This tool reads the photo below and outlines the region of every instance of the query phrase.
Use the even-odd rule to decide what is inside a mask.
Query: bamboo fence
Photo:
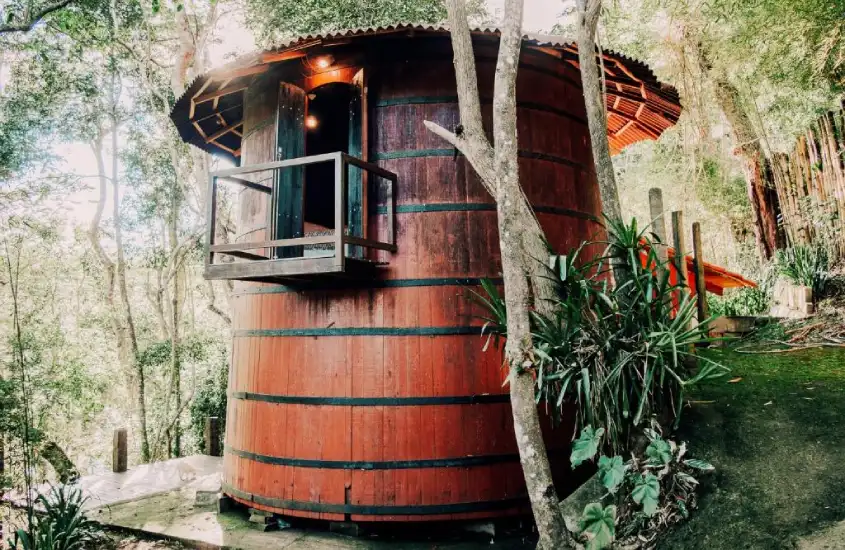
[[[795,147],[790,153],[774,153],[772,161],[772,173],[780,204],[783,228],[792,245],[817,244],[825,246],[838,258],[845,256],[845,171],[843,156],[845,152],[845,109],[822,115],[804,134],[798,137]]]

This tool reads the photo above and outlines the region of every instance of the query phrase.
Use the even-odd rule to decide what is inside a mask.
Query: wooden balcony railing
[[[292,279],[308,279],[319,275],[348,274],[380,264],[354,252],[358,248],[396,252],[395,231],[395,202],[394,198],[397,175],[391,172],[341,152],[335,152],[247,166],[215,172],[210,175],[207,214],[207,234],[205,250],[205,278],[287,282]],[[218,182],[229,182],[268,196],[266,236],[276,235],[276,213],[286,205],[279,204],[279,171],[313,164],[334,162],[334,229],[332,234],[316,235],[248,242],[216,244]],[[364,236],[350,235],[347,221],[349,165],[361,169],[369,177],[362,177],[361,196],[357,198],[361,211],[366,212],[366,198],[373,190],[386,208],[386,242],[367,238],[367,224],[362,215],[357,232]],[[251,181],[241,176],[268,171],[273,173],[272,186]],[[304,249],[316,245],[332,245],[332,253],[314,257],[304,255]],[[276,257],[292,255],[280,252],[285,248],[294,248],[293,257]],[[221,256],[229,261],[215,262]]]

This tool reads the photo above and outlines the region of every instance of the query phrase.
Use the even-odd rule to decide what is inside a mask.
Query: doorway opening
[[[307,113],[305,121],[306,131],[306,154],[310,156],[341,151],[355,156],[354,143],[360,141],[361,130],[358,116],[353,112],[356,108],[359,90],[351,84],[335,82],[319,86],[308,93]],[[304,208],[305,233],[311,234],[334,229],[335,180],[334,163],[321,163],[307,166],[305,176]]]

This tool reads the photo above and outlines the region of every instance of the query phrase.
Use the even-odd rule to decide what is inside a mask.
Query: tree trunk
[[[179,202],[179,189],[175,186],[172,190],[171,211],[168,234],[171,248],[171,261],[176,263],[175,268],[171,273],[173,283],[171,297],[170,364],[170,386],[168,396],[166,400],[168,411],[172,394],[178,416],[182,408],[181,383],[181,368],[180,355],[181,337],[180,333],[184,271],[184,267],[179,252],[178,234]],[[170,457],[179,457],[181,452],[181,424],[177,418],[176,422],[174,422],[172,432],[168,430],[169,453]],[[165,420],[169,419],[169,415],[165,413]]]
[[[494,145],[490,144],[483,130],[474,54],[464,0],[447,0],[447,7],[452,38],[462,132],[457,135],[429,121],[425,122],[427,128],[449,142],[463,153],[497,203],[498,225],[507,311],[507,336],[505,353],[509,366],[508,378],[516,439],[531,505],[540,538],[540,547],[550,550],[571,546],[571,540],[564,524],[540,427],[538,410],[534,399],[533,350],[529,313],[534,289],[534,307],[548,308],[552,294],[545,267],[548,254],[541,229],[519,183],[515,85],[522,39],[523,0],[508,0],[505,4],[505,27],[502,32],[494,82],[493,123]]]
[[[595,36],[601,9],[601,0],[577,0],[578,14],[577,39],[579,62],[593,156],[602,202],[603,213],[611,220],[621,221],[622,217],[619,195],[607,135],[607,124],[605,98],[600,81],[600,73],[596,58]]]
[[[721,75],[716,73],[704,52],[699,44],[698,53],[702,71],[708,75],[712,83],[717,100],[722,111],[732,128],[735,144],[735,152],[741,157],[746,180],[748,197],[753,211],[755,237],[760,258],[764,260],[771,259],[775,250],[783,246],[784,240],[777,223],[780,207],[773,176],[757,133],[749,116],[743,106],[739,90]]]
[[[52,441],[48,441],[38,449],[38,454],[53,468],[62,484],[73,483],[79,479],[80,474],[77,468],[67,455],[62,448]]]
[[[109,257],[100,241],[100,225],[105,206],[109,178],[106,173],[103,145],[103,135],[101,131],[91,146],[96,159],[100,184],[100,193],[97,208],[88,233],[89,240],[103,267],[103,285],[106,301],[109,306],[113,329],[116,341],[119,361],[130,378],[135,406],[134,414],[138,427],[141,445],[141,462],[148,462],[150,458],[146,422],[144,372],[137,362],[137,343],[126,282],[126,268],[123,250],[117,165],[117,126],[113,125],[112,131],[113,162],[112,166],[113,210],[117,256],[116,262]],[[119,295],[120,303],[116,299],[116,288]],[[118,121],[112,119],[114,125]]]
[[[173,458],[181,455],[181,426],[180,417],[183,410],[181,364],[180,355],[183,300],[186,289],[186,275],[184,262],[187,249],[179,241],[179,221],[181,216],[183,189],[181,182],[193,180],[194,186],[201,203],[204,203],[208,169],[207,154],[191,150],[191,175],[186,175],[180,168],[177,138],[172,135],[170,153],[171,163],[177,176],[172,185],[170,208],[167,232],[170,251],[166,280],[160,283],[159,290],[163,292],[165,285],[170,286],[170,366],[168,393],[165,402],[164,422],[167,427],[164,435],[167,441],[167,453]],[[191,30],[190,16],[196,19],[196,14],[190,14],[184,9],[175,12],[178,48],[175,53],[170,83],[171,90],[176,97],[182,94],[191,68],[200,73],[203,67],[203,58],[206,42],[217,20],[217,5],[213,3],[204,22],[195,21],[197,29],[196,37]],[[162,100],[161,111],[164,120],[168,119],[169,104]],[[169,416],[172,402],[175,418]],[[204,211],[204,204],[199,204],[199,211]]]
[[[150,458],[149,442],[147,430],[145,389],[145,374],[142,366],[138,360],[138,344],[127,284],[125,255],[122,234],[122,218],[120,210],[120,191],[118,165],[118,122],[116,114],[117,99],[114,98],[112,117],[112,179],[113,201],[113,216],[116,253],[116,280],[122,308],[124,338],[128,345],[129,356],[124,360],[133,367],[135,382],[136,415],[138,419],[142,462],[148,462]]]
[[[617,183],[607,135],[607,124],[606,101],[600,80],[600,68],[596,60],[597,52],[595,38],[601,11],[602,0],[577,0],[578,14],[577,37],[579,64],[588,123],[593,160],[602,203],[602,212],[609,223],[622,223],[622,215]],[[624,260],[614,254],[609,259],[614,281],[617,286],[630,279],[630,273]],[[599,48],[597,56],[604,56]]]

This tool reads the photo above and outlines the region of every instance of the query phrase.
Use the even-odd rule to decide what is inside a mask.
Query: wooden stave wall
[[[495,209],[464,159],[445,155],[391,159],[385,152],[447,147],[422,127],[422,119],[455,124],[458,106],[452,102],[390,105],[391,100],[413,97],[447,97],[455,84],[447,78],[408,78],[408,64],[392,63],[371,68],[370,105],[386,102],[371,112],[371,160],[399,174],[398,254],[384,258],[391,262],[380,288],[294,291],[273,285],[242,284],[234,299],[234,348],[230,391],[310,396],[381,397],[439,397],[490,394],[501,396],[483,404],[368,407],[285,404],[231,397],[224,479],[229,493],[253,506],[287,514],[334,520],[419,520],[476,518],[523,512],[525,507],[506,500],[524,495],[508,403],[502,387],[501,356],[494,352],[483,353],[479,334],[384,335],[385,327],[412,332],[420,327],[449,327],[458,332],[479,323],[475,318],[480,312],[461,296],[468,293],[457,281],[471,282],[499,275]],[[521,71],[517,99],[532,106],[520,108],[520,149],[557,159],[520,158],[520,166],[531,202],[544,208],[538,215],[552,244],[565,251],[596,232],[600,204],[592,170],[580,91],[563,65],[551,58],[545,71]],[[244,447],[260,455],[337,461],[410,460],[456,456],[512,455],[513,460],[463,468],[380,470],[316,469],[260,463],[232,451]],[[247,494],[270,495],[279,499],[355,505],[423,505],[508,502],[480,512],[381,515],[295,510],[274,501],[269,505],[248,501]],[[381,435],[367,429],[369,438],[358,441],[278,441],[269,431],[282,431],[279,418],[284,418],[286,435],[292,427],[314,433],[362,434],[359,425],[382,421]],[[394,358],[404,355],[406,364],[419,365],[426,355],[432,371],[442,374],[453,356],[465,358],[461,377],[428,378],[416,368],[417,376],[396,384]],[[323,327],[360,329],[377,333],[366,336],[309,336],[283,331]],[[555,433],[558,472],[565,474],[569,434]],[[330,364],[349,373],[365,372],[360,381],[337,380],[341,371],[301,359],[330,356]],[[563,98],[572,112],[563,114],[535,108],[545,92],[547,103]],[[279,355],[287,358],[288,383],[273,379]],[[429,430],[461,428],[461,438],[443,440]],[[481,88],[492,79],[492,63],[479,63]],[[451,75],[451,63],[430,62],[430,73]],[[570,188],[563,194],[544,182],[555,178],[569,180]],[[402,128],[388,124],[391,116],[414,122]],[[261,435],[247,436],[255,422],[263,422]],[[562,123],[556,134],[549,139],[548,124]],[[471,246],[454,248],[451,256],[441,253],[461,241]],[[432,440],[430,451],[414,444]],[[427,412],[433,417],[433,426],[422,421]],[[367,370],[388,368],[375,376]],[[403,433],[413,437],[398,442]]]

